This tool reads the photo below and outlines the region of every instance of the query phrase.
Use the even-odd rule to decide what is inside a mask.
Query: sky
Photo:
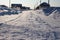
[[[11,0],[11,4],[15,3],[16,4],[22,4],[24,6],[31,7],[32,9],[40,4],[40,0]],[[50,4],[51,6],[55,6],[60,7],[60,0],[50,0]],[[0,0],[0,5],[5,5],[9,6],[9,0]],[[41,3],[46,2],[48,2],[48,0],[41,0]]]

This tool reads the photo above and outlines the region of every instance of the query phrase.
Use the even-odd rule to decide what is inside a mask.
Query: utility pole
[[[36,4],[34,6],[34,11],[36,7],[37,7],[38,3],[39,2],[36,2]]]
[[[40,0],[40,4],[41,4],[41,0]],[[39,4],[39,8],[40,10],[40,6]]]
[[[40,4],[41,4],[41,0],[40,0]]]
[[[48,4],[50,4],[50,0],[48,0]]]
[[[10,9],[11,1],[11,0],[9,0],[9,7]]]

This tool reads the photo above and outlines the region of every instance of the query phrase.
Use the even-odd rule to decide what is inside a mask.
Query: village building
[[[50,4],[49,4],[45,2],[42,3],[34,9],[39,9],[44,8],[42,9],[50,7]]]

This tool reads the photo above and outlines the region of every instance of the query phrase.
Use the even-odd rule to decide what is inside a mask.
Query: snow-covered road
[[[1,40],[60,40],[60,34],[59,33],[60,33],[59,29],[60,30],[60,19],[59,19],[60,17],[58,15],[60,15],[58,11],[53,12],[50,16],[45,16],[43,10],[31,10],[31,11],[24,11],[23,13],[17,15],[11,15],[9,16],[9,15],[6,15],[6,16],[0,16],[0,23],[4,23],[0,26],[0,38]],[[55,15],[57,15],[56,17]],[[56,19],[56,18],[58,18]],[[54,16],[55,16],[55,17]],[[57,33],[56,33],[57,32]]]

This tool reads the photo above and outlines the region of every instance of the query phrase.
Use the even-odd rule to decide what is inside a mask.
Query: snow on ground
[[[23,13],[16,15],[9,15],[11,16],[8,15],[4,16],[0,16],[0,23],[4,23],[0,26],[0,40],[60,40],[60,30],[59,32],[60,28],[60,17],[57,15],[60,15],[59,12],[60,14],[60,12],[56,10],[57,11],[54,11],[51,15],[47,16],[45,16],[43,10],[32,10],[28,11],[24,11]],[[55,17],[54,18],[54,16],[55,16]]]

